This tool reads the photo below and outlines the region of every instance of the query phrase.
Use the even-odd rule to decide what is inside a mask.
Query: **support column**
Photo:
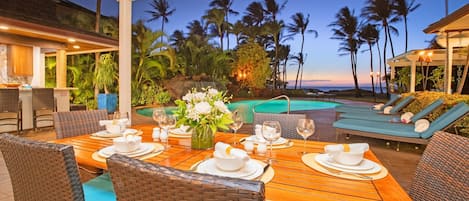
[[[447,50],[446,61],[446,65],[445,84],[445,88],[444,90],[446,94],[451,94],[452,92],[452,71],[453,61],[452,63],[453,57],[453,45],[448,43]]]
[[[394,80],[395,78],[395,67],[394,60],[391,64],[390,62],[390,80]],[[391,84],[390,87],[390,92],[393,93],[394,93],[395,89],[395,85],[393,84]]]
[[[415,60],[411,60],[411,69],[410,86],[410,91],[411,93],[415,92],[416,80],[416,62]]]
[[[131,29],[132,7],[132,0],[119,0],[119,96],[119,100],[118,102],[119,106],[119,110],[121,113],[126,112],[129,114],[129,120],[131,120]]]
[[[64,50],[57,50],[56,55],[56,88],[64,88],[66,87],[67,67],[67,60],[66,51]]]
[[[45,87],[45,67],[44,69],[45,63],[45,54],[41,52],[41,48],[37,46],[33,46],[33,76],[31,82],[31,86],[36,87]]]

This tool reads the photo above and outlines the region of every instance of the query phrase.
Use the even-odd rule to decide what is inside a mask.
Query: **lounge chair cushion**
[[[366,120],[385,122],[397,122],[400,118],[399,116],[395,115],[390,116],[390,115],[377,114],[368,112],[350,112],[348,113],[342,113],[338,116],[341,118],[361,119]],[[423,118],[439,107],[444,103],[443,99],[439,99],[427,106],[421,111],[415,114],[411,119],[412,123],[418,120]]]
[[[114,201],[116,200],[116,196],[114,191],[112,182],[108,173],[107,173],[88,181],[82,185],[85,198],[86,201],[90,200],[91,201],[95,200],[104,201]]]
[[[341,128],[345,129],[362,131],[364,132],[377,133],[396,136],[405,137],[416,138],[420,138],[420,134],[414,131],[414,125],[395,123],[377,122],[358,119],[341,119],[333,123],[333,127],[337,128]]]
[[[421,138],[426,139],[430,138],[434,133],[436,131],[442,130],[444,129],[469,112],[469,106],[463,102],[461,102],[454,106],[436,119],[432,122],[427,130],[422,133],[418,133],[414,131],[414,126],[409,124],[388,123],[384,122],[377,122],[358,119],[341,119],[333,123],[333,127],[338,128],[361,131],[366,132],[405,137]]]
[[[373,107],[371,106],[358,106],[344,105],[340,105],[335,108],[336,110],[336,112],[344,112],[361,111],[373,111]],[[383,109],[388,106],[392,105],[402,96],[400,95],[392,95],[389,101],[382,105],[384,106],[380,107]]]

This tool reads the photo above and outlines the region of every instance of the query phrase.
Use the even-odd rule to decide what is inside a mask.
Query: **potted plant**
[[[99,62],[99,67],[95,69],[95,85],[96,89],[100,91],[104,90],[104,94],[100,92],[97,96],[98,105],[98,109],[106,109],[108,113],[112,113],[116,110],[117,106],[117,94],[115,93],[116,89],[116,83],[118,79],[117,64],[114,60],[114,56],[110,53],[105,54],[101,54]]]

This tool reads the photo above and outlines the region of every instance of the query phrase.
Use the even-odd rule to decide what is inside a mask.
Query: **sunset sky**
[[[279,14],[278,19],[282,19],[287,24],[292,22],[290,18],[294,13],[299,12],[310,15],[309,29],[318,30],[319,36],[315,39],[312,34],[305,36],[305,51],[306,59],[303,80],[303,85],[324,86],[346,86],[353,85],[349,56],[339,56],[338,50],[340,41],[330,39],[332,35],[331,27],[327,26],[335,20],[336,13],[345,6],[355,10],[355,15],[360,15],[361,9],[364,5],[365,0],[289,0],[284,10]],[[421,31],[430,24],[439,20],[445,15],[445,0],[415,0],[422,5],[408,16],[409,42],[408,50],[425,48],[434,35],[428,35]],[[165,26],[165,32],[170,35],[177,29],[187,32],[186,26],[193,20],[201,18],[209,8],[209,0],[168,0],[170,7],[176,9],[175,13],[169,17],[169,21]],[[358,57],[358,67],[359,85],[370,85],[369,52],[359,52]],[[133,5],[133,22],[139,19],[148,20],[151,16],[144,11],[153,9],[149,5],[152,0],[134,0]],[[404,27],[402,22],[393,25],[400,31],[399,36],[393,35],[392,37],[396,55],[404,53],[405,45]],[[103,0],[102,11],[104,15],[118,16],[118,2],[114,0]],[[238,16],[229,16],[230,22],[234,22],[242,17],[248,4],[253,1],[241,0],[234,0],[233,9],[239,12]],[[298,54],[301,40],[299,35],[292,40],[284,42],[291,45],[291,54]],[[449,13],[467,4],[467,0],[449,0]],[[95,1],[85,0],[71,0],[90,9],[95,10]],[[288,80],[295,80],[297,66],[292,63],[288,68]],[[146,24],[154,30],[158,30],[161,26],[161,19]],[[374,52],[375,58],[374,64],[376,70],[379,65],[376,48]],[[361,50],[368,50],[367,45],[362,45]],[[231,48],[235,42],[232,37],[230,41]],[[382,49],[384,40],[380,40],[380,48]],[[218,38],[214,38],[214,42],[218,42]],[[284,1],[276,0],[280,3]],[[391,55],[390,51],[386,55]]]

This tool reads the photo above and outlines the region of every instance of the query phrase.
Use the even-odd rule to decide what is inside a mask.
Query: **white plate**
[[[354,170],[368,170],[374,168],[376,165],[377,164],[367,159],[363,159],[358,165],[346,165],[336,162],[329,156],[327,156],[327,158],[323,160],[324,162],[329,164],[330,165],[340,168]]]
[[[288,140],[282,137],[280,137],[280,138],[272,143],[273,146],[280,145],[284,145],[282,144],[288,143]],[[250,135],[252,136],[246,137],[246,140],[251,141],[257,144],[259,144],[259,140],[258,139],[255,135]],[[268,143],[268,141],[265,142]]]
[[[368,160],[367,158],[363,160],[367,162],[363,162],[358,166],[345,166],[348,168],[343,168],[345,165],[334,163],[334,165],[331,164],[330,160],[331,160],[328,154],[317,154],[315,158],[316,162],[317,162],[321,165],[326,167],[329,168],[341,171],[356,173],[367,174],[372,174],[381,171],[381,166],[372,161]],[[367,169],[366,169],[370,164],[374,167]],[[343,167],[338,167],[339,165]]]
[[[172,134],[179,135],[192,135],[192,132],[190,131],[184,131],[180,128],[173,128],[175,129],[171,129],[168,131]]]
[[[134,157],[141,156],[147,154],[151,152],[155,149],[155,146],[153,144],[147,143],[141,143],[140,147],[136,150],[132,152],[124,153],[115,152],[114,145],[106,147],[98,151],[98,155],[105,158],[110,157],[112,154],[117,153],[128,156],[129,157]]]
[[[244,179],[249,180],[256,178],[261,175],[262,175],[263,171],[263,169],[262,165],[253,160],[249,160],[242,169],[241,169],[237,171],[233,171],[227,172],[228,171],[223,171],[216,167],[215,161],[213,158],[203,162],[198,165],[197,170],[196,172],[209,174],[228,177],[236,178],[240,178]]]
[[[130,134],[138,134],[138,130],[134,129],[124,129],[126,130],[122,133],[111,133],[106,130],[96,132],[91,135],[97,137],[102,137],[106,138],[107,137],[111,138],[118,137],[122,136],[123,133]]]

